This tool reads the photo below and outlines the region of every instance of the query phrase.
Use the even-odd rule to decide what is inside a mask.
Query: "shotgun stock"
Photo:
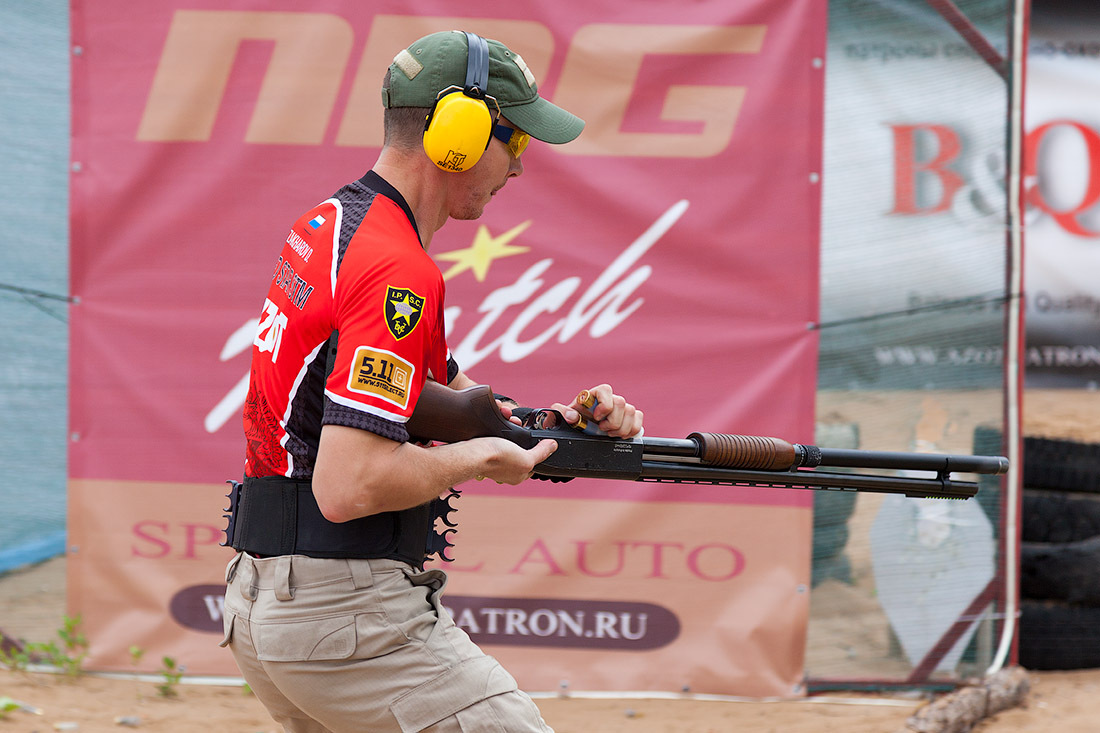
[[[552,410],[531,411],[521,426],[509,421],[501,413],[490,387],[480,385],[457,391],[428,380],[406,427],[413,438],[449,443],[481,437],[501,437],[529,449],[546,437],[557,441],[558,449],[544,462],[537,465],[534,478],[561,480],[580,477],[655,482],[894,493],[916,498],[969,499],[977,493],[977,483],[952,479],[951,473],[1005,474],[1009,466],[1005,457],[830,449],[788,442],[779,438],[696,432],[683,439],[646,437],[630,439],[613,438],[589,428],[582,432],[570,426]],[[905,475],[821,471],[821,467],[901,472]],[[913,476],[911,472],[929,472],[924,476]]]

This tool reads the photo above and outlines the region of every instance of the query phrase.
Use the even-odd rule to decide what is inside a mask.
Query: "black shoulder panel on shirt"
[[[338,272],[344,255],[353,237],[359,228],[376,196],[376,192],[368,188],[360,181],[356,181],[344,187],[333,196],[341,202],[342,209],[341,228],[339,235],[339,247],[336,267]]]

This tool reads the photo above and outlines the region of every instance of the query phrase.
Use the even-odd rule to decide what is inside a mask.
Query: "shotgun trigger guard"
[[[563,415],[559,411],[546,408],[533,410],[523,418],[523,428],[548,432],[564,432],[577,430],[566,422]],[[571,481],[572,477],[547,476],[536,472],[531,475],[532,479],[561,483]],[[554,425],[547,427],[547,420],[552,417]]]
[[[531,476],[532,479],[545,481],[549,481],[553,483],[564,483],[573,480],[573,477],[546,476],[536,473]]]

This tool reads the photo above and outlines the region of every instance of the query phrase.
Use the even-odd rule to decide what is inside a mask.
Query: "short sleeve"
[[[453,360],[449,360],[444,336],[443,317],[444,288],[440,271],[421,247],[403,212],[386,199],[377,200],[347,247],[339,264],[334,293],[334,318],[338,335],[336,356],[326,384],[325,422],[362,428],[395,440],[408,440],[403,426],[413,410],[427,375],[449,374]]]

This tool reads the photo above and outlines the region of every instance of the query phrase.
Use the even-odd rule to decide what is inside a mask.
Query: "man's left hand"
[[[621,395],[615,394],[611,386],[605,383],[588,389],[589,396],[595,397],[595,403],[591,408],[579,403],[579,395],[568,405],[557,403],[552,407],[560,412],[568,423],[576,424],[582,415],[587,419],[593,421],[603,432],[614,437],[631,438],[641,434],[643,425],[643,412],[625,400]]]

